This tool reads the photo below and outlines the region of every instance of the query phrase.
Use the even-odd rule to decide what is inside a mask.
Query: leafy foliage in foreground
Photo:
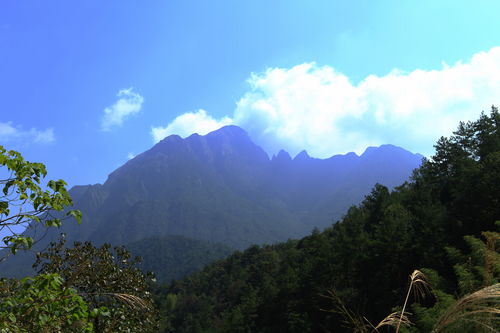
[[[115,247],[112,251],[107,243],[98,249],[90,243],[75,243],[73,248],[66,248],[64,238],[58,243],[53,243],[47,251],[38,254],[38,259],[34,266],[39,268],[39,275],[22,279],[0,280],[0,333],[39,332],[156,332],[158,320],[156,310],[149,292],[149,279],[136,266],[139,259],[131,259],[130,254],[122,247]]]
[[[200,273],[166,287],[157,293],[162,303],[163,332],[350,332],[353,328],[346,328],[342,314],[322,310],[332,308],[331,300],[323,296],[327,290],[333,290],[351,312],[363,314],[370,322],[377,323],[390,312],[395,304],[403,304],[406,294],[407,276],[414,268],[427,267],[433,283],[435,298],[424,299],[419,307],[414,306],[415,314],[413,332],[429,332],[446,309],[456,303],[454,295],[463,296],[472,293],[487,280],[493,283],[498,280],[499,271],[491,255],[479,257],[481,245],[477,242],[483,231],[496,229],[495,222],[500,219],[500,115],[495,107],[489,115],[484,114],[476,121],[461,125],[451,138],[442,138],[436,143],[436,155],[413,174],[412,180],[392,192],[378,184],[358,207],[352,207],[341,221],[322,232],[316,232],[300,240],[264,247],[253,246],[207,268]],[[481,332],[479,327],[457,326],[459,332]],[[484,276],[485,280],[478,278],[478,274]]]
[[[139,259],[130,260],[130,254],[122,247],[116,247],[113,252],[107,244],[98,249],[88,243],[75,243],[75,249],[66,249],[63,237],[58,244],[53,243],[47,252],[38,253],[34,267],[40,267],[39,275],[18,280],[0,279],[0,333],[55,332],[153,332],[156,327],[156,313],[148,290],[147,279],[138,268],[133,267]],[[3,190],[0,196],[0,232],[6,230],[11,234],[2,238],[4,245],[0,245],[0,250],[7,247],[14,255],[19,249],[30,250],[34,240],[32,230],[19,235],[19,227],[30,223],[30,227],[42,224],[46,227],[61,227],[61,216],[51,214],[72,205],[72,198],[66,190],[64,181],[48,181],[46,191],[39,185],[46,173],[45,166],[40,163],[32,163],[24,160],[18,152],[6,150],[0,145],[0,167],[6,167],[6,178],[0,180]],[[77,210],[69,210],[66,215],[75,217],[79,222],[82,214]]]
[[[65,248],[65,241],[63,237],[58,243],[52,243],[50,248],[46,251],[38,254],[34,267],[39,269],[39,274],[58,274],[65,280],[65,284],[76,289],[88,305],[91,311],[104,307],[108,309],[107,316],[94,316],[92,321],[95,332],[154,332],[158,321],[156,312],[149,289],[149,284],[153,276],[145,275],[136,266],[140,260],[139,258],[131,258],[130,254],[124,247],[114,247],[112,250],[109,244],[105,244],[99,248],[94,247],[90,242],[81,243],[75,242],[73,248]]]
[[[56,274],[43,274],[33,278],[28,277],[21,280],[0,280],[0,332],[5,333],[13,332],[18,333],[43,332],[93,332],[92,318],[105,314],[105,310],[97,308],[91,311],[85,302],[75,289],[66,286],[63,279]]]

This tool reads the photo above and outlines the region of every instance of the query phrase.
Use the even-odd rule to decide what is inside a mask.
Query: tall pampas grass
[[[396,328],[396,333],[398,333],[400,329],[401,325],[406,326],[410,326],[411,322],[408,317],[409,313],[405,312],[407,306],[409,301],[410,294],[413,292],[416,298],[425,297],[430,291],[430,285],[426,276],[422,272],[418,270],[414,270],[410,276],[410,281],[408,289],[404,303],[401,311],[396,312],[392,313],[383,319],[375,328],[376,330],[383,326],[391,326]]]
[[[80,293],[80,295],[94,295],[100,297],[106,297],[113,298],[126,305],[133,309],[152,310],[154,305],[149,302],[138,296],[130,294],[124,293]]]
[[[460,332],[460,324],[472,324],[482,327],[488,331],[499,333],[500,327],[500,283],[496,283],[469,294],[459,299],[443,313],[434,326],[431,333],[438,333],[454,327],[456,328],[455,332]],[[396,333],[399,333],[401,327],[407,327],[412,324],[409,318],[410,313],[406,312],[410,297],[413,291],[416,298],[424,297],[431,293],[430,285],[426,276],[420,270],[415,270],[410,276],[410,282],[404,303],[401,311],[394,312],[387,316],[375,326],[364,317],[348,309],[337,294],[333,291],[329,291],[327,295],[322,295],[332,300],[336,306],[331,310],[323,310],[340,314],[344,317],[344,323],[358,333],[379,332],[379,329],[385,326],[390,326],[395,328]]]
[[[410,281],[404,304],[402,310],[397,312],[392,313],[386,317],[375,326],[367,319],[359,315],[348,309],[337,294],[333,291],[329,291],[328,294],[323,296],[333,301],[335,308],[327,311],[341,314],[344,318],[344,323],[354,330],[352,332],[361,333],[371,332],[375,331],[378,332],[378,329],[388,325],[396,328],[396,332],[399,332],[401,326],[410,326],[409,313],[405,312],[411,293],[413,292],[416,298],[425,297],[430,291],[430,286],[427,278],[420,270],[415,270],[410,276]]]
[[[344,319],[343,323],[346,328],[351,328],[353,333],[368,333],[372,330],[369,328],[373,327],[369,321],[365,318],[349,309],[335,291],[331,290],[325,295],[320,295],[332,301],[334,305],[333,309],[328,310],[320,309],[324,311],[340,314]]]
[[[148,302],[137,296],[129,294],[123,293],[106,293],[101,295],[108,296],[114,298],[115,298],[119,301],[129,306],[130,308],[146,310],[151,310],[152,308],[152,304]]]
[[[497,321],[500,319],[500,283],[492,285],[465,296],[456,301],[437,321],[432,332],[435,333],[440,332],[451,326],[466,322],[467,323],[474,323],[484,328],[493,332],[500,332],[500,327]]]
[[[391,326],[396,328],[396,332],[398,332],[401,325],[405,326],[409,326],[412,324],[408,317],[409,313],[401,311],[397,311],[392,313],[386,317],[375,327],[374,326],[374,330],[378,332],[378,329],[384,326]]]

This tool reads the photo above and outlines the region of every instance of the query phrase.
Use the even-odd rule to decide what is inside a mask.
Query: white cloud
[[[185,137],[191,134],[196,133],[203,135],[220,128],[221,127],[232,124],[232,120],[227,117],[217,120],[208,115],[205,110],[200,109],[199,111],[185,113],[177,117],[169,124],[165,127],[153,127],[151,131],[154,142],[157,142],[169,135],[176,134]]]
[[[51,127],[45,130],[39,130],[35,128],[31,128],[30,130],[23,130],[20,126],[16,127],[12,125],[12,122],[8,122],[4,123],[0,122],[0,141],[5,142],[10,142],[35,143],[45,144],[55,141],[54,131]]]
[[[136,158],[136,155],[130,152],[127,154],[127,159],[129,160],[134,158],[135,156]]]
[[[362,152],[367,146],[388,143],[399,145],[413,151],[429,155],[433,152],[433,145],[440,136],[450,135],[460,121],[476,120],[482,110],[488,112],[492,104],[500,105],[500,46],[485,52],[476,53],[470,60],[451,65],[443,64],[439,70],[416,70],[407,73],[395,70],[384,76],[370,75],[355,86],[348,77],[329,66],[319,66],[313,63],[306,63],[287,69],[273,67],[261,74],[252,74],[249,80],[250,90],[239,100],[231,118],[224,118],[224,122],[238,125],[248,131],[250,136],[270,153],[276,153],[278,149],[284,148],[294,155],[304,148],[313,156],[325,157],[350,151]],[[184,136],[196,131],[199,118],[219,123],[204,112],[190,121],[194,114],[188,113],[178,117],[166,127],[166,135],[180,130]]]
[[[117,126],[121,126],[126,119],[132,115],[137,113],[141,110],[144,99],[141,95],[133,91],[133,88],[119,90],[117,96],[119,98],[113,105],[104,109],[104,114],[102,119],[101,126],[102,130],[107,131],[111,130],[112,127]]]

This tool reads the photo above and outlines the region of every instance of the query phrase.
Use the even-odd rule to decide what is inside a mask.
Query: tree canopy
[[[0,281],[0,332],[7,332],[25,333],[38,332],[94,332],[91,318],[96,317],[106,313],[100,309],[90,310],[85,302],[75,289],[66,286],[63,279],[58,274],[42,274],[33,278],[27,277],[21,280]]]
[[[157,315],[150,291],[150,285],[154,279],[151,274],[145,274],[136,266],[140,261],[139,257],[132,258],[129,252],[122,246],[111,248],[110,244],[105,244],[100,247],[95,247],[89,242],[75,242],[72,247],[66,247],[64,236],[59,241],[51,243],[48,249],[37,254],[37,260],[33,266],[37,269],[39,274],[57,274],[64,280],[66,285],[76,289],[88,305],[91,311],[105,307],[108,311],[106,316],[95,316],[92,321],[96,332],[151,332],[155,330],[157,323]]]

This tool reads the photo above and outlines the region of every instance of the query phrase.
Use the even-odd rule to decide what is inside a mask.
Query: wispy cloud
[[[176,134],[184,137],[194,133],[197,133],[203,135],[215,130],[226,125],[232,124],[232,120],[227,117],[217,120],[213,118],[204,110],[201,109],[197,111],[185,113],[177,117],[169,124],[165,127],[153,127],[151,131],[154,142],[157,142],[169,135]]]
[[[192,113],[181,115],[166,127],[169,131],[161,132],[151,131],[156,141],[164,134],[189,134],[197,131],[200,120],[209,120],[214,128],[223,124],[232,123],[243,127],[257,143],[261,145],[270,153],[274,153],[282,147],[294,154],[305,148],[312,156],[321,157],[351,151],[362,152],[367,146],[393,143],[422,154],[432,154],[433,145],[441,135],[450,135],[460,121],[473,120],[477,118],[481,110],[488,111],[492,104],[500,104],[500,46],[487,51],[474,54],[470,60],[449,65],[445,64],[438,70],[416,70],[409,72],[395,70],[384,76],[370,75],[356,85],[345,75],[328,66],[320,66],[314,63],[306,63],[290,68],[271,68],[261,74],[252,74],[248,81],[250,88],[238,102],[233,115],[222,122],[215,120],[204,111],[198,116]]]
[[[132,115],[137,113],[141,110],[144,99],[141,95],[133,91],[133,88],[119,90],[117,95],[118,99],[113,105],[105,108],[104,113],[101,124],[101,129],[105,131],[109,131],[114,127],[122,125],[124,121]]]
[[[27,130],[23,130],[22,127],[13,125],[12,122],[0,122],[0,142],[14,142],[31,143],[46,144],[55,141],[54,132],[52,128],[41,130],[34,128]]]
[[[136,158],[136,155],[130,152],[127,154],[127,159],[129,160],[134,158],[135,156]]]

